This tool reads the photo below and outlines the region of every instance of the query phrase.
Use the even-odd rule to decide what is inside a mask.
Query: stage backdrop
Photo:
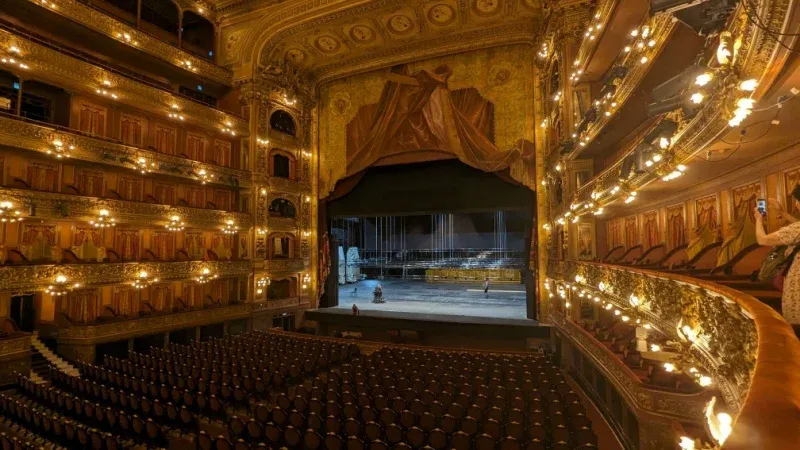
[[[324,197],[333,191],[336,182],[372,166],[454,158],[483,171],[494,172],[509,168],[513,178],[534,190],[536,186],[533,156],[534,112],[532,50],[528,45],[513,45],[481,50],[425,60],[345,78],[328,83],[321,88],[320,133],[320,196]]]

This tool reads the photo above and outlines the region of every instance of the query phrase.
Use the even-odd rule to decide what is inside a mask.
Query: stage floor
[[[365,280],[361,282],[339,286],[339,309],[351,309],[354,303],[363,311],[379,311],[493,318],[526,319],[526,292],[523,284],[492,284],[487,296],[483,291],[482,283],[457,283],[391,280]],[[372,303],[374,288],[379,282],[382,286],[385,303],[379,304]]]

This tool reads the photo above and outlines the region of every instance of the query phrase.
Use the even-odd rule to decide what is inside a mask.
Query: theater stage
[[[339,288],[339,308],[350,310],[354,302],[362,312],[373,311],[430,315],[515,319],[526,319],[526,294],[524,284],[492,283],[488,295],[484,295],[482,283],[456,283],[395,280],[365,280],[358,283],[344,285]],[[372,303],[374,288],[379,282],[382,286],[385,303],[379,304]]]
[[[319,334],[329,335],[335,332],[351,332],[360,333],[363,339],[380,341],[390,340],[396,342],[470,348],[490,348],[514,350],[522,350],[546,341],[549,337],[549,327],[540,325],[538,321],[525,319],[525,294],[523,285],[513,284],[492,284],[487,300],[481,285],[470,283],[431,283],[395,280],[381,280],[386,304],[371,304],[373,288],[378,282],[372,279],[340,287],[340,306],[307,311],[305,315],[306,320],[317,322]],[[360,308],[360,315],[353,316],[351,309],[354,302]]]

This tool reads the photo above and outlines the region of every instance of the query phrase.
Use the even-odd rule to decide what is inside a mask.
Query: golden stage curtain
[[[499,150],[493,143],[493,130],[494,113],[492,104],[480,96],[476,89],[470,88],[451,92],[447,85],[448,78],[452,75],[452,68],[442,64],[433,71],[421,70],[409,75],[407,65],[394,72],[386,72],[387,81],[378,104],[362,107],[347,128],[347,177],[369,167],[381,158],[406,152],[421,151],[435,151],[453,154],[464,163],[487,172],[494,172],[507,168],[522,156],[528,158],[533,156],[533,146],[520,142],[515,149]]]

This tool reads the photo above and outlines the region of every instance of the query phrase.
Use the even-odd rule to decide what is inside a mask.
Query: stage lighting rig
[[[738,0],[650,0],[650,14],[671,13],[675,18],[691,28],[699,34],[705,36],[717,33],[726,23]]]

